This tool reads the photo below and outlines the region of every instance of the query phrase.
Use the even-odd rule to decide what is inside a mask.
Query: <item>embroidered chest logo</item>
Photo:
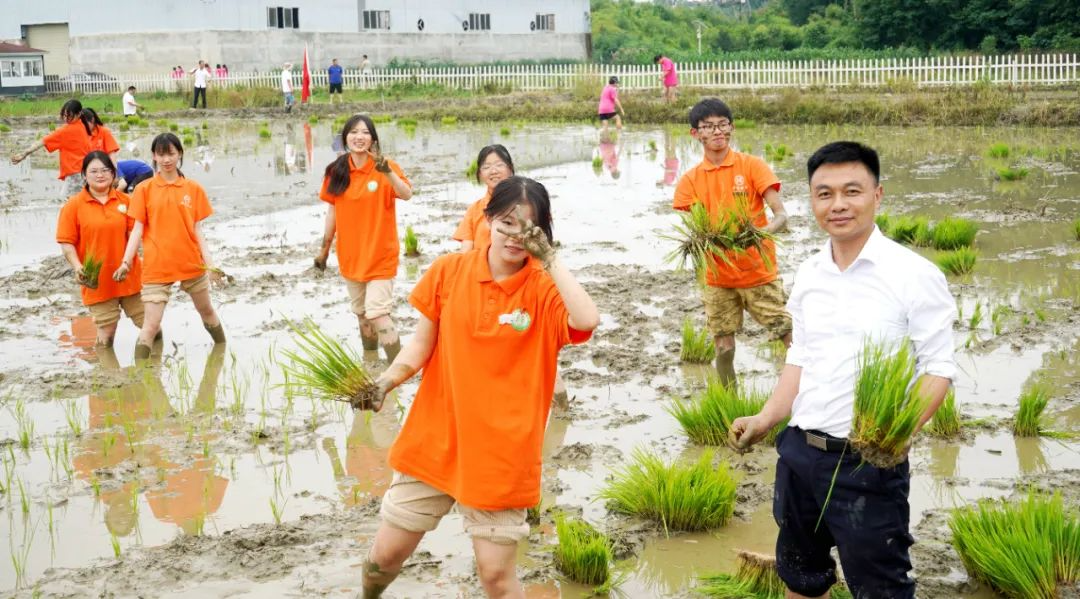
[[[189,208],[191,207],[192,201],[189,195],[185,194],[181,200],[180,202],[182,206]]]
[[[128,209],[128,208],[126,204],[119,204],[117,210],[121,213],[125,215]]]
[[[516,309],[512,313],[506,314],[501,314],[498,319],[499,325],[509,324],[515,331],[522,332],[528,329],[531,324],[531,316],[526,312],[520,309]]]
[[[370,192],[375,192],[378,188],[378,184],[376,181],[372,180],[367,183],[367,190]]]
[[[733,182],[733,196],[736,201],[742,203],[746,202],[748,198],[748,194],[746,190],[746,183],[744,175],[735,175]]]

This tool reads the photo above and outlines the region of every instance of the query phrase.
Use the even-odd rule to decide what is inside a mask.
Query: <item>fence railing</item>
[[[721,89],[749,89],[799,87],[875,87],[898,83],[923,87],[967,85],[982,81],[1006,85],[1062,85],[1080,82],[1080,63],[1076,54],[1024,54],[992,56],[941,56],[920,58],[682,63],[677,66],[681,86]],[[353,70],[344,72],[344,88],[374,88],[398,83],[438,85],[456,89],[522,90],[527,91],[569,89],[579,85],[600,86],[611,76],[618,76],[623,90],[659,89],[662,79],[656,65],[569,64],[562,65],[471,66],[424,68]],[[161,75],[77,75],[45,78],[49,93],[121,93],[129,85],[135,85],[139,92],[191,90],[191,77],[177,79],[166,73]],[[280,71],[231,73],[225,77],[211,79],[210,88],[280,88]],[[328,85],[328,74],[321,68],[312,72],[312,86],[325,89]],[[299,92],[301,76],[298,70],[293,73],[294,88]]]

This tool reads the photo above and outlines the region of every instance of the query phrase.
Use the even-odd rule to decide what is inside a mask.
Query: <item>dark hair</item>
[[[495,219],[513,210],[518,204],[527,203],[533,207],[534,224],[543,230],[549,241],[554,243],[549,194],[544,186],[533,179],[517,176],[513,176],[500,182],[493,191],[488,204],[484,211],[485,216],[490,219]]]
[[[515,171],[512,159],[507,149],[501,144],[494,144],[486,146],[480,150],[477,159],[477,167],[476,178],[477,182],[481,182],[480,175],[480,168],[488,156],[494,153],[509,167],[512,177]]]
[[[662,58],[663,56],[660,54],[658,54],[653,57],[653,61],[654,63],[659,62]]]
[[[608,83],[611,84],[618,84],[620,79],[616,76],[611,76],[609,79]]]
[[[154,174],[153,172],[146,172],[144,171],[138,175],[131,181],[127,182],[127,189],[132,190],[145,180],[153,178]]]
[[[734,121],[731,110],[724,102],[717,98],[704,98],[695,104],[689,111],[689,121],[691,128],[697,129],[699,123],[710,117],[721,117],[726,118],[730,121]]]
[[[66,101],[61,108],[60,113],[61,118],[68,120],[79,117],[83,109],[83,107],[80,101],[76,99],[71,99]]]
[[[114,181],[117,175],[116,167],[107,153],[100,150],[95,150],[88,153],[84,158],[82,162],[81,173],[84,179],[84,189],[89,190],[89,184],[86,180],[86,172],[91,162],[98,160],[112,173]]]
[[[215,68],[221,68],[221,64],[216,64]]]
[[[880,179],[880,164],[877,152],[873,149],[858,142],[846,141],[840,141],[827,144],[814,152],[807,162],[808,181],[818,168],[825,164],[860,163],[872,174],[876,184]]]
[[[339,195],[345,192],[350,182],[350,167],[351,153],[348,149],[347,134],[361,122],[365,124],[372,138],[371,148],[378,150],[378,135],[374,123],[369,116],[362,114],[355,114],[345,122],[340,135],[342,145],[347,151],[338,157],[326,167],[323,178],[329,178],[329,183],[327,187],[327,192],[332,195]]]
[[[164,153],[171,149],[175,149],[180,155],[180,159],[177,171],[180,176],[184,176],[179,167],[183,165],[183,155],[184,151],[180,140],[173,132],[166,132],[157,135],[152,141],[150,150],[152,154]],[[156,161],[152,160],[155,173],[158,167]]]
[[[129,92],[130,91],[136,90],[136,87],[133,85],[131,85],[127,88]]]

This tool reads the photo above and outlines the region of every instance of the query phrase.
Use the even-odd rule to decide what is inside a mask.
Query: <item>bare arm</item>
[[[763,199],[773,213],[773,217],[763,230],[768,233],[774,233],[784,228],[788,220],[788,216],[778,190],[774,188],[770,188],[763,194]]]
[[[315,260],[315,266],[322,271],[326,268],[326,264],[335,235],[336,231],[336,210],[334,204],[328,204],[328,209],[324,224],[324,233],[321,246],[320,251]]]
[[[469,251],[474,248],[474,240],[461,240],[460,243],[460,251],[464,253]]]
[[[421,313],[415,331],[409,342],[402,349],[394,361],[376,380],[381,396],[376,407],[376,411],[381,408],[382,400],[386,394],[409,379],[425,366],[430,358],[436,342],[438,333],[437,324]]]
[[[11,159],[11,164],[17,164],[31,154],[44,147],[44,140],[40,140],[25,151],[20,154],[12,154]]]
[[[930,419],[942,404],[952,382],[947,378],[935,375],[925,374],[918,379],[915,387],[918,393],[928,400],[928,405],[926,410],[920,418],[915,434],[917,434]]]
[[[215,265],[207,243],[201,229],[201,221],[195,223],[194,230],[195,234],[203,261],[202,268],[209,270],[215,268]]]
[[[390,169],[390,172],[385,173],[400,200],[409,200],[412,196],[412,189],[410,185],[398,176],[396,172]]]
[[[614,103],[618,111],[625,116],[625,112],[622,106],[620,101],[616,98]]]
[[[568,312],[568,323],[571,328],[580,331],[592,331],[600,324],[600,318],[598,310],[594,302],[569,270],[562,263],[557,256],[553,256],[547,264],[546,269],[559,291]]]
[[[143,223],[136,221],[130,234],[123,258],[120,266],[113,272],[113,280],[120,281],[124,280],[130,269],[131,265],[142,239],[144,227]]]
[[[786,364],[770,397],[760,412],[754,416],[737,418],[733,422],[729,431],[728,443],[734,449],[743,450],[760,441],[775,426],[790,416],[794,400],[798,393],[800,386],[802,367]]]
[[[64,257],[72,268],[76,270],[77,272],[82,270],[82,264],[77,254],[77,251],[73,244],[66,243],[59,243]]]

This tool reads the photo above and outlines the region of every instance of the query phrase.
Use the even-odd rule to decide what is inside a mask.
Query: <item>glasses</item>
[[[506,164],[502,162],[498,162],[494,163],[486,164],[479,168],[479,172],[489,172],[497,170],[504,170],[508,168]]]
[[[92,169],[85,171],[87,175],[94,177],[106,175],[112,175],[112,171],[107,169]]]
[[[709,133],[716,131],[730,131],[733,127],[732,123],[727,121],[721,122],[704,122],[698,125],[697,129],[702,132]]]

